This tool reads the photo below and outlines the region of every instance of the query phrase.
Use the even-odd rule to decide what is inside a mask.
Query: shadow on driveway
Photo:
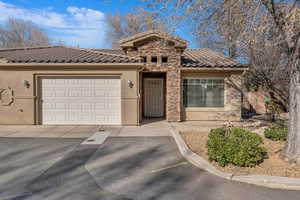
[[[275,190],[226,180],[210,174],[186,162],[179,152],[175,142],[172,137],[128,137],[124,138],[116,137],[111,137],[99,148],[86,165],[86,167],[101,188],[112,193],[117,193],[125,196],[130,199],[141,200],[224,200],[251,200],[255,199],[264,200],[291,200],[299,199],[300,192],[296,191],[289,191]]]
[[[210,174],[188,163],[180,154],[174,141],[171,137],[110,137],[102,146],[92,145],[79,145],[82,140],[70,139],[6,139],[0,138],[0,199],[22,199],[39,200],[43,199],[59,200],[63,199],[78,200],[174,200],[251,200],[255,199],[264,200],[299,200],[300,192],[292,191],[274,190],[241,183],[228,181]]]

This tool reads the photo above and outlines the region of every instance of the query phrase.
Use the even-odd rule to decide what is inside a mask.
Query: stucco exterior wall
[[[138,125],[139,121],[139,108],[138,85],[138,69],[135,67],[127,67],[121,66],[117,67],[111,66],[107,67],[103,66],[95,67],[96,66],[91,67],[87,64],[80,69],[77,67],[67,69],[62,66],[40,66],[34,69],[18,67],[10,67],[10,69],[0,69],[0,89],[5,89],[10,88],[13,92],[13,102],[9,105],[3,105],[6,103],[0,100],[0,124],[39,124],[39,114],[38,105],[40,98],[38,91],[37,92],[38,84],[37,77],[41,75],[44,76],[50,75],[79,76],[101,76],[105,75],[116,76],[120,76],[122,86],[121,87],[122,123],[124,125]],[[29,81],[30,85],[28,89],[24,86],[24,80]],[[128,85],[128,80],[133,81],[133,86],[131,89]],[[2,94],[2,99],[9,99],[6,94]]]
[[[223,72],[206,73],[200,72],[196,72],[192,73],[182,72],[182,78],[187,77],[224,77],[225,85],[225,94],[224,96],[225,100],[223,108],[182,108],[183,112],[182,113],[182,119],[188,121],[214,121],[212,120],[221,121],[241,121],[241,97],[242,93],[241,88],[242,87],[241,82],[241,73]]]

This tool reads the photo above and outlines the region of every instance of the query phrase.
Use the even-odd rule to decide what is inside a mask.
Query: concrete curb
[[[250,175],[248,176],[234,176],[233,175],[232,180],[246,183],[253,184],[266,187],[278,189],[295,190],[300,190],[300,179],[296,178],[292,178],[276,176],[258,175]]]
[[[170,124],[171,127],[170,127],[172,134],[172,135],[176,142],[180,152],[187,160],[196,166],[205,170],[213,174],[229,180],[233,179],[232,178],[232,174],[226,173],[224,173],[218,170],[207,161],[203,158],[193,152],[189,149],[177,130]]]
[[[210,173],[223,178],[230,180],[246,183],[267,187],[277,189],[296,190],[300,190],[300,179],[296,178],[292,178],[276,176],[259,175],[239,176],[235,176],[232,174],[222,172],[217,169],[206,160],[197,154],[196,154],[190,150],[182,138],[180,134],[172,124],[170,124],[170,130],[182,156],[194,165]]]

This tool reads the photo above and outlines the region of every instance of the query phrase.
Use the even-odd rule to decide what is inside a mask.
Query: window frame
[[[151,63],[158,63],[158,56],[151,56]]]
[[[182,107],[187,110],[203,110],[207,109],[212,110],[224,110],[227,104],[227,90],[226,81],[226,77],[221,76],[219,77],[199,76],[183,76],[182,79],[181,83],[182,87],[181,91],[182,99]],[[184,105],[184,80],[186,79],[197,79],[214,80],[223,80],[224,82],[224,103],[222,107],[188,107]]]
[[[141,56],[141,59],[143,63],[147,63],[147,56]]]
[[[169,61],[169,60],[168,56],[162,56],[161,58],[161,62],[164,63],[168,63]]]

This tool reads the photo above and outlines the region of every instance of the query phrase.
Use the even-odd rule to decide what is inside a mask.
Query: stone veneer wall
[[[236,121],[240,121],[241,117],[242,94],[242,83],[241,78],[242,80],[241,74],[232,74],[227,78],[225,80],[227,89],[227,97],[228,99],[226,101],[227,107],[227,111],[225,115],[224,116],[224,120]]]
[[[225,79],[225,89],[226,93],[225,102],[226,104],[224,108],[197,108],[187,109],[182,107],[182,101],[181,94],[182,88],[181,80],[185,73],[181,71],[181,57],[183,49],[176,48],[169,43],[162,39],[149,39],[139,44],[135,44],[135,47],[125,49],[126,54],[129,56],[136,56],[147,57],[147,64],[146,62],[144,72],[166,72],[166,117],[168,121],[175,122],[184,120],[191,121],[203,120],[238,121],[241,119],[241,73],[217,72],[218,76],[222,75]],[[151,57],[156,55],[158,59],[158,63],[151,63]],[[161,59],[162,55],[168,57],[168,63],[162,63]],[[202,76],[206,73],[196,72],[195,76]],[[212,77],[217,74],[210,74],[208,75]]]
[[[136,47],[132,48],[125,49],[127,56],[136,56],[147,57],[147,64],[146,62],[144,72],[166,72],[166,83],[167,87],[166,100],[167,103],[166,108],[166,116],[167,120],[172,122],[181,121],[181,73],[180,69],[181,63],[181,57],[183,49],[176,48],[170,43],[163,39],[159,39],[155,39],[147,40],[140,44],[136,44]],[[151,63],[151,56],[157,56],[158,60],[157,63]],[[161,60],[162,56],[168,57],[168,62],[163,64]]]

